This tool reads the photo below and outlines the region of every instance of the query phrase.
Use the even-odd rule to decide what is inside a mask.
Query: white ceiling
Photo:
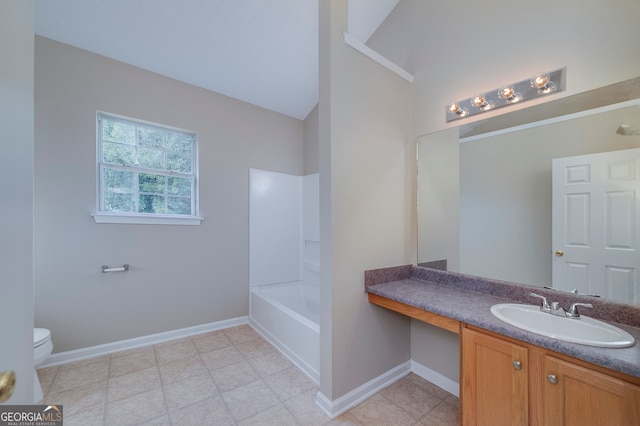
[[[304,119],[318,102],[318,0],[40,0],[36,0],[36,34],[235,98],[299,119]],[[349,0],[349,32],[364,43],[400,0]]]

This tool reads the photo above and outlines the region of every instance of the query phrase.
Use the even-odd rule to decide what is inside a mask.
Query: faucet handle
[[[569,318],[580,318],[580,315],[577,308],[579,306],[591,308],[594,306],[590,303],[583,303],[575,302],[577,303],[572,303],[569,310],[565,315]]]
[[[532,293],[529,294],[530,296],[542,299],[542,304],[540,308],[540,310],[547,312],[549,312],[551,309],[547,301],[546,297],[532,292]]]

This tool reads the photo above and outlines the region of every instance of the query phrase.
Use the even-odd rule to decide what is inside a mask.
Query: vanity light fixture
[[[477,114],[493,109],[536,98],[553,93],[563,91],[565,87],[565,80],[566,68],[562,68],[551,72],[537,74],[530,78],[516,83],[504,86],[498,89],[486,92],[461,101],[449,104],[446,109],[446,121],[448,122]]]
[[[495,103],[492,101],[487,100],[485,96],[483,95],[477,95],[471,99],[471,104],[474,106],[479,108],[484,111],[491,109],[495,107]]]
[[[448,105],[448,110],[453,114],[457,115],[459,117],[463,117],[467,115],[468,111],[460,106],[459,104],[455,103]]]

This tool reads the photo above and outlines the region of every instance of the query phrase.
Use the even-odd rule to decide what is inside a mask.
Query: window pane
[[[187,131],[183,131],[123,117],[110,116],[104,113],[98,113],[98,166],[100,182],[100,197],[99,204],[104,211],[158,214],[194,215],[193,206],[197,204],[196,196],[197,142],[197,134]]]
[[[162,130],[144,127],[138,127],[138,145],[142,147],[147,147],[151,148],[164,149],[164,136],[165,132]]]
[[[138,165],[142,167],[158,169],[165,169],[164,158],[164,152],[150,149],[140,148],[138,150]]]
[[[147,213],[165,213],[165,196],[156,195],[140,194],[139,197],[139,203],[138,212]]]
[[[168,193],[172,195],[177,195],[191,197],[192,179],[188,178],[168,177]]]
[[[102,118],[102,136],[103,140],[117,142],[131,145],[135,145],[135,125],[107,118]]]
[[[125,193],[130,193],[135,192],[135,172],[117,170],[106,168],[104,170],[104,185],[106,192]]]
[[[191,156],[185,156],[177,154],[167,153],[167,170],[179,172],[188,173],[192,171],[192,163]]]
[[[161,175],[150,174],[144,173],[139,173],[139,192],[164,194],[166,186],[166,177]]]
[[[191,215],[191,198],[168,197],[168,213],[173,214],[180,214]]]
[[[191,135],[186,135],[181,133],[171,132],[167,132],[167,145],[166,149],[169,151],[182,154],[186,156],[192,156],[193,152],[193,146],[195,139],[195,137]]]
[[[104,204],[104,211],[125,212],[135,212],[135,195],[122,193],[107,192],[105,196]]]
[[[134,157],[135,148],[132,146],[119,144],[115,143],[105,142],[103,144],[103,161],[105,162],[119,164],[133,164],[135,161],[135,155]]]

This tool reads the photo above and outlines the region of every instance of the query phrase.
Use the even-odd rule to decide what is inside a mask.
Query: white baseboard
[[[241,325],[248,324],[248,317],[244,316],[236,318],[190,327],[125,340],[69,351],[52,354],[41,367],[48,367],[91,358],[116,352],[145,346],[164,342],[181,338]],[[55,336],[51,337],[55,346]]]
[[[432,383],[450,393],[454,395],[459,397],[459,383],[454,381],[427,367],[412,360],[411,361],[411,372]]]
[[[316,404],[332,419],[338,416],[359,404],[379,391],[397,381],[411,372],[411,361],[408,361],[388,371],[364,384],[335,400],[332,401],[319,391],[316,396]]]

